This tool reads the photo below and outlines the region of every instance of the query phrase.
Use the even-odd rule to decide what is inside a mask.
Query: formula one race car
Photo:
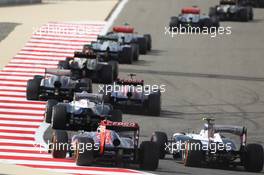
[[[158,146],[155,142],[147,141],[142,142],[139,147],[139,127],[137,123],[127,122],[113,122],[105,120],[100,123],[100,125],[96,132],[82,132],[72,137],[69,146],[63,148],[62,146],[53,146],[51,149],[50,147],[53,157],[58,158],[65,158],[68,152],[70,156],[74,158],[77,165],[82,166],[87,166],[95,164],[96,162],[105,163],[111,164],[115,166],[120,166],[130,164],[139,164],[139,167],[144,170],[156,170],[158,166],[159,160],[158,154],[159,154]],[[67,132],[57,130],[53,132],[52,139],[52,145],[68,145],[68,136]]]
[[[27,83],[26,96],[28,101],[29,100],[38,100],[43,101],[50,99],[55,99],[59,101],[66,100],[71,100],[73,96],[74,92],[81,92],[83,91],[92,92],[92,82],[91,80],[87,78],[79,79],[74,79],[69,76],[71,76],[71,72],[66,70],[52,69],[47,69],[45,70],[45,74],[44,76],[36,75],[33,79],[29,79]],[[49,77],[48,74],[52,74]]]
[[[161,107],[161,94],[159,89],[153,90],[149,87],[145,86],[143,80],[136,80],[132,78],[136,75],[134,74],[130,74],[131,78],[132,79],[119,79],[112,84],[111,86],[105,87],[104,92],[100,92],[105,94],[105,100],[114,106],[114,108],[120,109],[124,112],[132,113],[140,111],[151,115],[158,116],[160,115]]]
[[[125,26],[117,26],[113,27],[113,31],[108,33],[107,35],[110,36],[114,36],[118,37],[119,41],[119,42],[123,42],[126,44],[137,44],[139,49],[139,53],[141,54],[145,54],[152,49],[152,39],[150,34],[147,34],[141,35],[135,32],[134,33],[134,28],[127,25],[123,25]]]
[[[222,21],[230,20],[237,21],[244,21],[246,22],[253,19],[254,14],[253,13],[253,8],[249,6],[243,6],[238,4],[238,0],[220,0],[220,5],[214,6],[216,7],[211,7],[209,11],[209,16],[212,17],[216,16],[217,17]]]
[[[201,15],[200,12],[201,10],[197,7],[186,7],[181,9],[181,14],[177,17],[171,17],[171,19],[169,25],[171,31],[179,30],[183,31],[183,29],[188,30],[194,30],[200,32],[204,30],[213,29],[215,30],[220,26],[218,18],[214,17],[204,16],[206,15]]]
[[[101,120],[107,119],[113,121],[122,122],[122,112],[119,110],[114,110],[110,104],[105,104],[103,100],[103,94],[95,94],[84,92],[81,93],[75,93],[73,102],[58,102],[54,100],[49,100],[46,105],[45,120],[47,123],[51,123],[52,129],[69,130],[76,131],[80,130],[91,131],[96,130]]]
[[[71,70],[72,74],[73,77],[78,78],[82,78],[86,77],[92,79],[93,82],[104,83],[112,83],[114,79],[118,77],[119,68],[118,67],[118,62],[113,60],[106,62],[102,61],[97,54],[91,54],[80,52],[75,52],[73,58],[69,57],[64,61],[60,61],[58,65],[58,68]]]
[[[87,46],[92,48],[94,52],[99,53],[107,53],[107,54],[110,58],[115,60],[119,62],[120,63],[132,64],[133,61],[138,59],[138,52],[137,45],[135,44],[127,44],[121,41],[118,40],[120,39],[116,36],[98,36],[97,39],[97,41],[92,41],[90,45],[84,45],[83,51]]]
[[[247,144],[247,130],[244,126],[221,125],[216,125],[213,123],[214,119],[204,118],[207,122],[202,130],[198,133],[184,133],[182,132],[173,134],[172,140],[167,140],[167,136],[165,133],[159,132],[154,133],[151,140],[159,145],[160,149],[160,157],[164,158],[165,154],[168,153],[173,154],[173,158],[182,160],[185,166],[198,167],[203,165],[207,165],[223,167],[234,166],[244,166],[246,171],[254,172],[258,172],[262,171],[263,167],[263,149],[262,145],[258,144]]]

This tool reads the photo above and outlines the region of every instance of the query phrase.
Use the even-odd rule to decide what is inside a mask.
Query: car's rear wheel
[[[77,140],[76,147],[75,160],[77,165],[80,166],[88,166],[92,164],[94,159],[94,140],[91,138],[83,137],[79,137]]]
[[[186,145],[185,150],[182,151],[182,157],[183,163],[185,166],[194,167],[200,167],[203,160],[203,156],[202,145],[201,141],[197,140],[189,140],[188,142],[187,140],[185,147]]]
[[[132,47],[125,47],[122,49],[122,53],[121,60],[120,60],[122,63],[131,64],[133,63],[133,56]]]
[[[113,70],[111,65],[104,65],[101,70],[101,75],[102,83],[106,83],[104,84],[110,83],[108,84],[112,83],[114,78],[113,77]]]
[[[209,12],[209,17],[212,17],[217,15],[217,11],[216,7],[210,7]]]
[[[264,153],[263,154],[263,149],[262,145],[258,144],[248,144],[245,149],[244,163],[244,167],[246,171],[253,172],[261,172],[263,168],[263,163],[264,163],[263,159]]]
[[[29,81],[28,79],[26,93],[27,100],[37,100],[39,99],[38,95],[39,97],[40,81],[41,80],[35,79],[30,79]]]
[[[178,27],[178,23],[179,23],[178,17],[171,17],[170,24],[169,22],[170,31],[175,31],[175,27],[176,29]]]
[[[57,100],[50,99],[52,100],[48,100],[46,104],[45,118],[45,122],[47,123],[51,123],[52,116],[52,112],[53,108],[58,102]]]
[[[153,93],[149,95],[148,102],[148,113],[151,115],[155,116],[159,116],[161,111],[161,97],[160,93]]]
[[[246,22],[248,22],[250,18],[250,11],[249,13],[248,8],[245,8],[241,10],[240,13],[240,17],[241,21]]]
[[[109,60],[109,64],[112,66],[113,72],[113,78],[115,81],[118,77],[119,73],[119,66],[117,61],[115,61],[111,60],[110,62]]]
[[[139,162],[140,168],[144,170],[148,170],[152,171],[157,169],[158,168],[159,160],[159,149],[157,144],[153,142],[149,141],[145,141],[140,144],[139,157]]]
[[[147,42],[147,50],[150,51],[151,51],[152,47],[152,38],[150,34],[145,34],[144,37],[146,38]]]
[[[51,126],[52,124],[52,129],[60,129],[62,130],[67,129],[67,125],[66,127],[67,121],[67,113],[66,106],[62,104],[58,104],[53,107],[52,115]]]
[[[157,132],[157,131],[153,133],[151,139],[151,141],[157,143],[157,144],[159,148],[159,157],[160,159],[164,159],[166,154],[166,146],[168,142],[167,134],[163,132]]]
[[[52,134],[52,143],[51,148],[52,146],[51,153],[53,158],[65,158],[67,154],[68,148],[68,135],[66,131],[58,130],[54,130]]]
[[[139,45],[134,43],[131,44],[131,45],[133,52],[133,59],[134,61],[138,61],[139,57]]]
[[[140,54],[146,54],[148,49],[148,46],[147,41],[145,37],[140,37],[142,38],[138,38],[138,40],[139,50]]]

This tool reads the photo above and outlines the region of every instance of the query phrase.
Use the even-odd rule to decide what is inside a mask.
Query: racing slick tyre
[[[82,91],[87,91],[88,93],[92,93],[93,91],[92,84],[92,80],[88,78],[83,78],[79,81],[81,82],[76,85],[79,87],[76,87]]]
[[[159,162],[159,150],[158,145],[154,142],[148,141],[144,141],[140,144],[139,157],[139,162],[140,168],[144,170],[148,170],[152,171],[157,169]]]
[[[217,11],[216,7],[210,7],[209,12],[209,17],[217,16]]]
[[[41,81],[38,79],[30,79],[29,81],[28,79],[26,93],[27,100],[36,100],[40,99],[38,97],[39,93],[40,83]]]
[[[67,124],[66,120],[67,114],[66,106],[62,104],[58,104],[53,107],[52,114],[52,119],[51,121],[52,129],[59,129],[63,130],[67,129],[66,126],[67,128],[66,124]]]
[[[122,115],[122,111],[120,110],[114,110],[110,112],[111,118],[110,120],[114,122],[122,122],[122,118],[123,120]]]
[[[253,20],[254,19],[254,15],[253,8],[252,7],[248,7],[249,13],[249,20]]]
[[[139,48],[138,44],[131,44],[133,55],[133,59],[134,61],[138,61],[139,57]]]
[[[123,63],[132,64],[133,62],[133,54],[132,47],[124,47],[122,50],[121,56],[121,60],[119,60]]]
[[[145,34],[144,37],[146,38],[147,42],[147,50],[150,51],[151,51],[152,47],[152,39],[150,34]]]
[[[241,11],[239,13],[240,21],[244,22],[248,22],[250,19],[250,13],[248,9],[249,8],[245,8],[241,9]]]
[[[119,66],[117,61],[112,61],[114,60],[107,62],[112,66],[113,72],[113,78],[115,81],[118,77],[119,73]]]
[[[113,78],[114,80],[113,74],[113,70],[112,65],[103,65],[102,69],[101,70],[101,77],[102,83],[106,84],[108,83],[110,83],[108,84],[113,83]]]
[[[153,133],[151,137],[151,141],[157,143],[157,144],[159,148],[159,157],[160,159],[164,159],[166,154],[166,146],[168,142],[167,134],[163,132],[157,132],[157,131]]]
[[[147,41],[145,37],[141,37],[143,38],[138,38],[138,40],[139,50],[140,54],[146,54],[148,49],[148,46]]]
[[[57,100],[50,99],[52,100],[48,100],[46,104],[45,115],[45,122],[47,123],[51,123],[52,116],[52,112],[53,108],[58,102]]]
[[[179,17],[171,17],[170,24],[169,22],[170,31],[174,31],[175,29],[176,28],[177,28],[179,23],[178,18]]]
[[[197,140],[190,140],[186,142],[185,149],[182,153],[183,154],[182,157],[183,163],[185,166],[194,167],[200,167],[201,165],[202,159],[203,161],[203,156],[202,145],[201,141]]]
[[[76,146],[75,161],[78,166],[87,166],[92,164],[94,159],[94,153],[93,155],[94,145],[94,140],[91,138],[84,137],[80,137],[77,139]],[[88,145],[90,146],[87,146]]]
[[[160,116],[161,108],[161,97],[160,93],[153,93],[149,95],[148,101],[147,105],[148,103],[147,109],[149,114],[153,116]]]
[[[244,163],[244,167],[246,171],[253,172],[261,172],[263,168],[263,155],[264,157],[263,149],[262,145],[258,144],[247,144],[245,150]]]
[[[58,130],[54,130],[52,134],[52,145],[50,149],[53,158],[65,158],[68,150],[68,135],[66,131]]]

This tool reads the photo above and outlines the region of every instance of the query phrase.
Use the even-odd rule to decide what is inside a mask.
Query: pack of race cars
[[[147,54],[152,48],[152,40],[150,34],[141,35],[135,32],[133,27],[125,26],[115,26],[112,31],[103,36],[98,36],[97,40],[83,46],[82,51],[75,52],[73,57],[68,57],[63,61],[59,61],[57,69],[46,69],[45,76],[36,75],[27,82],[26,96],[28,100],[47,101],[44,119],[45,123],[50,123],[53,130],[51,139],[52,145],[49,150],[54,158],[72,157],[78,166],[88,166],[98,162],[110,163],[116,165],[137,164],[141,169],[154,171],[158,168],[159,160],[170,154],[177,160],[181,160],[185,166],[199,167],[203,165],[244,166],[246,171],[259,172],[263,170],[263,147],[259,144],[247,144],[247,129],[241,126],[215,125],[212,118],[204,118],[207,122],[200,133],[190,133],[176,132],[169,140],[166,133],[158,131],[154,132],[148,141],[139,142],[139,124],[134,122],[122,122],[122,113],[136,112],[140,111],[147,115],[159,116],[161,112],[161,91],[135,92],[135,87],[144,87],[144,80],[134,80],[134,74],[129,74],[129,79],[119,79],[119,64],[131,64],[135,61],[139,60],[140,54]],[[203,28],[219,27],[222,20],[233,20],[246,21],[253,20],[253,11],[247,0],[220,0],[220,4],[210,9],[209,15],[200,15],[199,7],[189,7],[181,9],[181,14],[177,17],[172,17],[169,25],[172,29],[181,25],[186,27],[193,26]],[[92,83],[100,83],[105,84],[99,93],[93,93]],[[232,137],[225,136],[226,132],[239,137],[240,141],[237,147]],[[122,88],[114,88],[108,89],[108,87],[122,86]],[[76,131],[73,136],[68,131]]]
[[[238,21],[247,22],[253,20],[254,14],[252,6],[262,7],[264,3],[260,0],[261,1],[253,0],[220,0],[219,4],[213,7],[210,7],[208,15],[201,14],[201,9],[196,6],[182,8],[181,13],[177,16],[172,16],[169,23],[170,30],[173,31],[177,29],[181,29],[185,28],[187,29],[192,28],[194,31],[197,28],[201,29],[200,32],[213,28],[216,30],[220,27],[220,21]]]

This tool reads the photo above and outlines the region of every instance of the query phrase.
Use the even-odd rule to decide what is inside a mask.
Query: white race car
[[[166,133],[160,132],[154,132],[150,141],[157,142],[160,148],[160,158],[164,158],[166,154],[172,154],[174,159],[178,159],[182,161],[185,166],[196,167],[204,165],[216,166],[220,167],[237,166],[244,166],[246,171],[254,172],[258,172],[262,171],[263,167],[263,149],[262,145],[253,143],[247,145],[247,130],[244,126],[221,125],[216,125],[213,123],[214,119],[207,118],[203,119],[207,121],[202,130],[198,133],[185,133],[181,132],[173,134],[172,139],[168,141]]]

